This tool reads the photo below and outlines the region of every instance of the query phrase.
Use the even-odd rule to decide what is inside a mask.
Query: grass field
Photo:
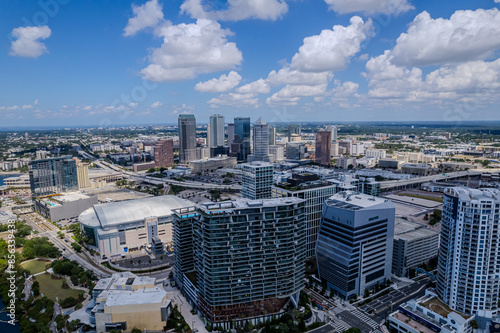
[[[20,264],[23,268],[28,270],[31,274],[34,274],[42,272],[46,270],[46,265],[50,264],[50,261],[42,260],[33,260]]]
[[[405,193],[398,193],[398,195],[410,197],[419,198],[432,201],[443,203],[443,199],[439,197],[429,196],[417,194]]]
[[[73,296],[71,297],[77,298],[80,293],[84,292],[80,290],[68,289],[63,289],[62,286],[64,279],[52,279],[49,273],[45,273],[40,275],[36,276],[36,280],[40,283],[40,293],[42,293],[47,297],[55,301],[57,296],[61,300],[68,297]]]

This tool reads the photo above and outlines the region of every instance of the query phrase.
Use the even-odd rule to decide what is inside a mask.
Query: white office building
[[[271,190],[273,183],[273,177],[274,169],[273,164],[265,162],[252,162],[252,163],[241,164],[242,174],[242,197],[255,200],[256,199],[263,199],[271,197]]]

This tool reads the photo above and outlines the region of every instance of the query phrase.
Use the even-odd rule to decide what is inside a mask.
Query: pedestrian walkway
[[[339,319],[335,319],[333,322],[333,320],[328,323],[332,326],[333,326],[336,331],[336,332],[341,333],[350,328],[351,326]]]
[[[378,329],[380,325],[371,318],[365,314],[360,311],[356,309],[356,310],[351,311],[351,315],[352,314],[361,319],[372,328],[374,329]]]

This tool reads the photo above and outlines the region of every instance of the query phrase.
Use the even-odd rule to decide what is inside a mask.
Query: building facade
[[[263,162],[254,162],[250,163],[242,164],[241,168],[242,170],[242,197],[245,198],[254,200],[259,199],[271,198],[271,192],[273,181],[274,168],[271,163]]]
[[[219,114],[215,114],[210,116],[210,142],[208,142],[209,147],[213,147],[224,146],[225,142],[225,135],[224,126],[225,128],[224,116]]]
[[[283,146],[273,145],[275,146],[269,146],[269,153],[271,157],[271,162],[280,162],[284,161],[285,157],[284,154],[284,150]]]
[[[70,156],[61,156],[63,157],[58,157],[36,160],[31,161],[29,165],[30,184],[31,190],[33,196],[42,196],[78,190],[78,178],[76,165],[76,161]]]
[[[330,165],[331,158],[330,153],[331,155],[331,131],[320,131],[316,133],[315,152],[316,156],[315,158],[315,162],[321,165]]]
[[[288,141],[290,142],[293,140],[291,139],[293,135],[301,136],[301,125],[299,124],[289,124],[288,129]]]
[[[326,282],[327,288],[332,289],[342,298],[349,299],[357,295],[361,295],[366,289],[370,289],[378,283],[382,283],[391,278],[395,209],[391,201],[350,191],[345,191],[336,194],[325,202],[316,248],[316,253],[319,276],[322,281]]]
[[[323,205],[326,200],[336,193],[337,186],[333,184],[319,180],[309,182],[305,182],[293,187],[291,186],[285,187],[273,186],[272,191],[272,196],[277,198],[296,197],[304,200],[304,205],[306,224],[306,258],[314,258],[316,254],[316,242],[318,235],[319,227],[321,222]]]
[[[175,262],[174,271],[174,278],[181,291],[199,312],[207,323],[227,329],[236,325],[241,326],[248,321],[255,322],[282,315],[284,306],[289,302],[296,306],[300,292],[304,288],[305,268],[305,225],[303,201],[297,198],[286,199],[244,200],[216,203],[207,203],[188,209],[175,210],[174,229]]]
[[[181,114],[178,118],[179,145],[179,157],[180,163],[187,163],[193,160],[196,160],[196,120],[194,115],[190,114]]]
[[[237,155],[238,161],[247,161],[247,156],[251,154],[250,139],[250,117],[235,117],[234,120],[234,140],[231,146],[231,151]]]
[[[443,206],[440,248],[438,261],[437,292],[440,298],[454,310],[467,314],[476,314],[490,318],[498,314],[498,307],[500,287],[499,281],[500,269],[500,251],[499,236],[500,220],[499,216],[500,206],[500,191],[495,189],[475,189],[454,187],[446,189],[443,198]]]
[[[154,161],[156,167],[165,167],[170,166],[174,164],[173,141],[172,139],[165,139],[159,141],[154,147]]]
[[[305,155],[306,151],[305,143],[301,142],[290,142],[286,144],[286,159],[291,160],[301,160],[305,159]]]
[[[258,161],[267,162],[271,162],[271,157],[269,153],[269,127],[265,121],[261,117],[254,123],[253,132],[253,154],[248,156],[248,162]]]
[[[269,126],[269,146],[275,146],[276,144],[276,128],[272,126]]]
[[[421,224],[408,221],[400,218],[396,218],[394,237],[393,257],[392,266],[392,273],[400,277],[407,277],[409,268],[415,268],[432,259],[437,257],[439,245],[439,233],[433,230],[427,228]]]

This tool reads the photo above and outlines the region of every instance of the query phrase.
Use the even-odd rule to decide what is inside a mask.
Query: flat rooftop
[[[418,331],[422,333],[435,333],[435,331],[409,317],[402,313],[398,311],[390,315],[390,317],[398,321],[402,324],[409,326]]]
[[[394,239],[404,239],[409,241],[414,240],[431,237],[437,235],[438,232],[428,229],[424,225],[417,223],[408,221],[400,217],[396,217],[395,222]]]
[[[145,193],[118,188],[111,186],[107,186],[105,187],[85,190],[85,194],[86,193],[92,194],[97,196],[99,202],[113,201],[115,202],[129,200],[144,198],[148,197],[152,197],[153,195]]]
[[[155,304],[153,303],[159,304],[163,303],[163,301],[167,294],[166,291],[157,287],[152,287],[154,288],[140,289],[128,291],[120,290],[111,290],[103,291],[99,296],[99,298],[106,298],[105,307],[132,305]]]
[[[418,304],[419,304],[436,313],[446,318],[451,312],[454,312],[466,319],[470,318],[470,316],[452,310],[448,305],[444,303],[437,297],[432,295],[427,295],[429,296],[425,296],[419,300]]]
[[[207,212],[224,210],[248,208],[267,207],[272,207],[282,205],[287,205],[299,203],[303,202],[305,200],[294,197],[289,197],[285,198],[276,198],[259,200],[241,199],[236,200],[232,201],[218,202],[208,202],[200,204],[199,207],[203,210]]]
[[[335,207],[352,210],[357,210],[371,207],[379,205],[387,205],[387,208],[394,207],[394,206],[390,200],[385,199],[368,195],[353,191],[344,191],[334,195],[327,200],[326,204],[331,207]]]

